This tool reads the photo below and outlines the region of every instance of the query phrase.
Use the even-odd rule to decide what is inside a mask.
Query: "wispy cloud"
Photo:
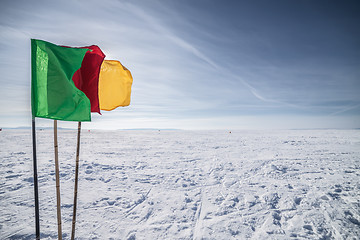
[[[177,35],[172,30],[168,28],[163,24],[162,24],[160,20],[148,14],[140,8],[133,4],[127,3],[126,5],[126,9],[129,9],[138,16],[142,18],[147,22],[150,22],[152,27],[153,27],[163,35],[173,42],[175,44],[187,51],[191,52],[195,56],[207,63],[217,71],[219,71],[224,74],[224,77],[235,79],[241,82],[244,86],[248,88],[253,95],[257,98],[262,101],[276,103],[281,103],[281,102],[274,100],[266,98],[260,94],[258,90],[257,90],[246,81],[244,79],[234,75],[227,69],[221,65],[217,63],[207,56],[202,52],[195,46],[189,42],[183,39]],[[167,11],[174,12],[170,9],[167,9]]]
[[[360,104],[355,105],[349,106],[338,111],[336,111],[330,114],[329,116],[333,116],[338,115],[342,113],[343,113],[356,109],[360,108]]]
[[[201,122],[219,117],[213,124],[219,126],[221,121],[235,124],[239,116],[253,115],[257,116],[314,115],[322,115],[330,117],[352,115],[357,116],[360,100],[358,93],[360,88],[358,63],[360,58],[353,48],[360,37],[354,29],[357,16],[345,15],[338,21],[334,9],[312,8],[314,3],[305,3],[296,7],[285,4],[266,12],[269,3],[238,2],[224,5],[215,1],[200,7],[199,2],[187,1],[178,2],[161,0],[153,1],[118,1],[106,0],[101,2],[91,1],[36,1],[6,2],[0,11],[0,69],[2,73],[0,93],[2,107],[13,102],[13,112],[20,112],[29,107],[30,86],[30,38],[39,38],[58,44],[73,46],[99,44],[109,59],[117,59],[130,69],[134,78],[132,104],[128,109],[120,109],[105,115],[101,119],[125,118],[140,123],[146,121],[154,123],[150,118],[163,122],[186,118]],[[190,126],[189,120],[176,122]],[[100,125],[100,118],[94,117],[95,122]],[[232,117],[235,121],[226,121],[226,117]],[[320,10],[315,15],[310,9]],[[4,120],[7,113],[1,111]],[[97,7],[94,15],[95,2]]]

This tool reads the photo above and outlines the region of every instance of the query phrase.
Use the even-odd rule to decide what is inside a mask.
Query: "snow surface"
[[[78,209],[76,239],[292,239],[360,239],[360,130],[234,131],[230,133],[226,131],[83,131],[81,137]],[[5,130],[0,133],[0,239],[35,239],[31,130]],[[57,239],[57,229],[53,134],[51,130],[37,131],[37,137],[41,230],[42,239]],[[76,130],[59,130],[59,150],[63,233],[64,239],[69,239],[71,228],[76,142]]]

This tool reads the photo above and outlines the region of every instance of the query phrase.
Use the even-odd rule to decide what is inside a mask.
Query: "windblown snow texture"
[[[83,131],[81,138],[78,211],[76,239],[257,239],[357,239],[360,235],[360,130],[295,130],[290,131],[236,131],[231,133],[224,131],[90,131]],[[35,239],[31,134],[30,130],[3,130],[0,134],[0,239]],[[57,239],[53,136],[51,130],[37,131],[38,165],[41,225],[42,239]],[[59,130],[59,148],[63,233],[65,239],[70,239],[76,144],[76,130]]]

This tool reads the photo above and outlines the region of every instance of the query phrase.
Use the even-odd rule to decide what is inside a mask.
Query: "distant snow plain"
[[[111,131],[83,130],[81,136],[78,208],[76,228],[76,239],[290,239],[359,239],[360,233],[360,130],[310,130],[250,131]],[[31,130],[3,130],[0,135],[0,239],[35,239]],[[41,239],[57,239],[57,228],[53,132],[49,130],[37,130],[37,143],[41,229]],[[76,130],[58,130],[63,234],[64,239],[70,239],[75,168]]]

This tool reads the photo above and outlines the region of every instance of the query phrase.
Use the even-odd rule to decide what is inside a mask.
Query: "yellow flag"
[[[131,88],[133,80],[132,76],[129,70],[125,67],[118,61],[114,60],[104,60],[101,67],[99,78],[99,99],[100,109],[109,111],[121,106],[127,106],[130,104]]]

